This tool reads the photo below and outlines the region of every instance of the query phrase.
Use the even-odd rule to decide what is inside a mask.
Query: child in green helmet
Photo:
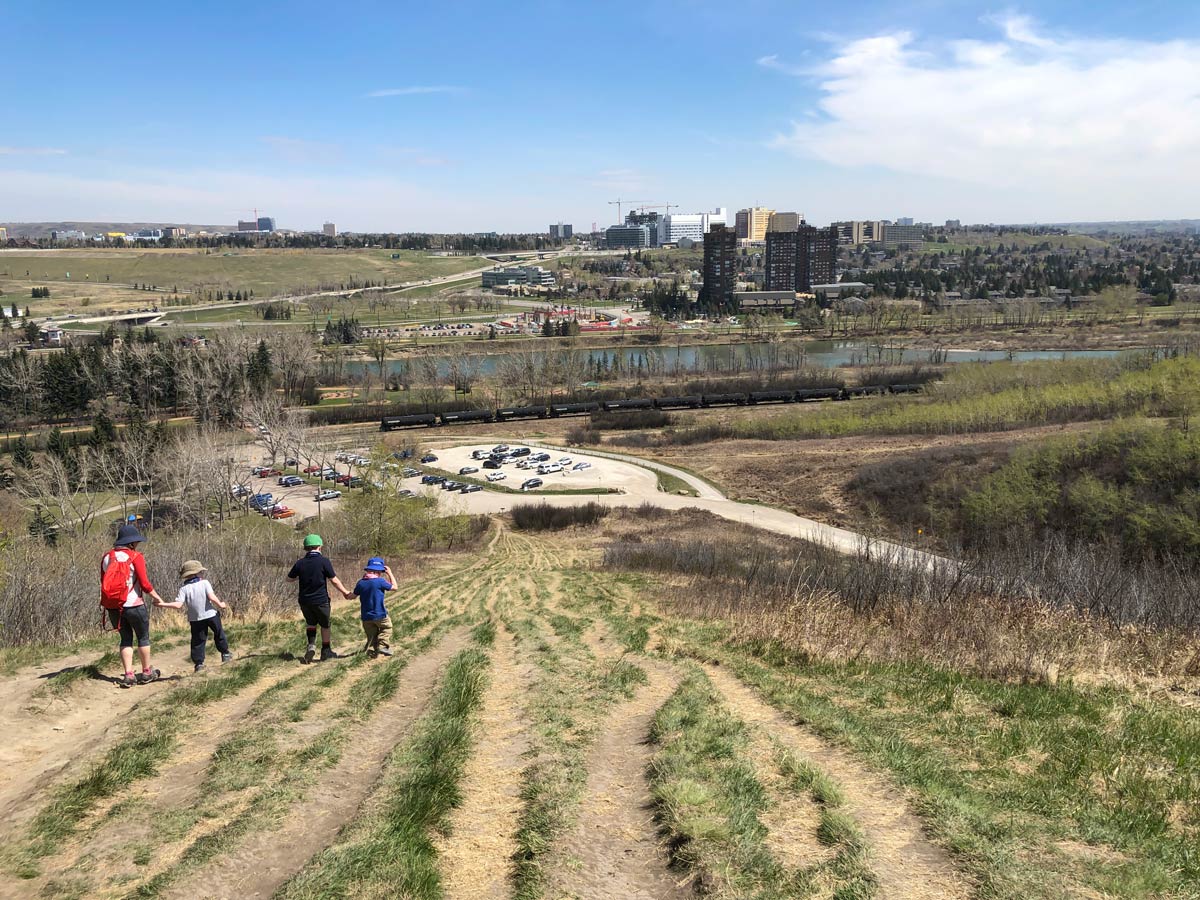
[[[298,582],[298,602],[306,624],[307,648],[303,657],[303,663],[310,663],[316,655],[315,639],[318,626],[322,632],[321,662],[340,657],[331,647],[330,597],[327,583],[331,583],[347,599],[353,596],[339,580],[329,559],[322,554],[323,541],[319,535],[309,534],[304,539],[305,555],[294,563],[287,577]]]

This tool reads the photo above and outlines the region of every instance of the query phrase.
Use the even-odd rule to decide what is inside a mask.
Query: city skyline
[[[672,204],[678,214],[756,206],[803,210],[812,223],[909,215],[921,221],[1042,222],[1193,217],[1197,198],[1187,178],[1200,162],[1200,100],[1191,88],[1200,72],[1200,10],[1176,1],[1134,10],[1111,3],[1043,2],[1012,7],[928,0],[897,5],[867,2],[846,11],[765,1],[746,4],[619,3],[593,8],[551,2],[460,6],[454,13],[364,4],[350,18],[313,3],[265,4],[220,17],[136,2],[113,12],[88,3],[5,11],[15,41],[6,61],[10,81],[8,129],[0,138],[0,221],[167,221],[225,224],[269,208],[282,228],[320,230],[326,220],[352,231],[545,231],[547,222],[570,222],[579,233],[617,221],[613,199]],[[629,67],[648,74],[639,82],[617,77]],[[47,73],[46,46],[56,49],[53,70]]]

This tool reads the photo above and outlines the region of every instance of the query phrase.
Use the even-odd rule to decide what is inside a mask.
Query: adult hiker
[[[329,559],[322,554],[323,541],[318,534],[309,534],[303,540],[305,555],[294,563],[287,577],[298,582],[298,600],[306,625],[307,648],[303,657],[303,663],[311,663],[316,653],[315,639],[318,626],[321,631],[321,661],[340,657],[331,647],[330,597],[326,583],[330,583],[347,599],[353,596],[339,580]]]
[[[161,672],[151,666],[151,655],[149,629],[149,612],[144,599],[148,594],[158,606],[163,602],[162,597],[156,592],[147,575],[144,557],[138,549],[146,540],[136,525],[127,523],[120,527],[112,549],[105,553],[101,562],[101,604],[112,626],[120,635],[120,656],[125,672],[120,687],[130,688],[137,684],[145,684],[161,678]],[[135,675],[133,659],[133,645],[136,637],[142,670]]]

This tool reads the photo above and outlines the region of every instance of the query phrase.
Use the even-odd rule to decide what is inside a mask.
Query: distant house
[[[63,329],[54,325],[44,325],[39,330],[39,336],[42,343],[47,346],[61,346],[64,341],[64,337],[65,333]]]

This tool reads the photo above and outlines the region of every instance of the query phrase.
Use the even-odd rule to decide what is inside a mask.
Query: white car
[[[486,475],[486,479],[490,482],[497,482],[506,479],[506,473],[502,472],[491,472]]]
[[[340,498],[341,494],[341,491],[330,489],[323,489],[325,490],[318,491],[315,498],[317,502],[321,502]]]
[[[572,463],[572,459],[569,457],[563,457],[558,460],[558,464],[565,467]]]
[[[563,471],[563,467],[561,465],[553,463],[539,465],[536,472],[540,475],[544,475],[557,473]]]

